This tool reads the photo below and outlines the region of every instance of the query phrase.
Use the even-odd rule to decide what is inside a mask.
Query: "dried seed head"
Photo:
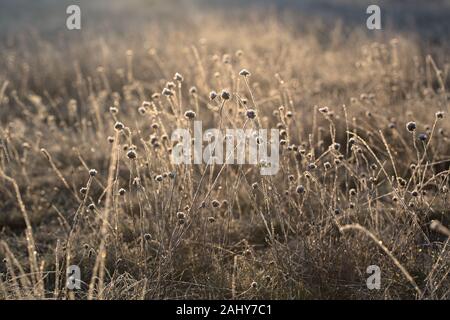
[[[214,208],[216,208],[220,206],[220,202],[217,200],[213,200],[211,203]]]
[[[196,117],[196,113],[192,110],[189,110],[184,113],[185,118],[190,119],[190,120],[195,118]]]
[[[323,107],[319,108],[319,112],[323,113],[324,114],[330,113],[329,112],[329,108],[325,106],[326,107]]]
[[[163,95],[167,97],[170,97],[174,95],[173,91],[168,88],[164,88],[162,92]]]
[[[147,233],[145,234],[144,235],[144,240],[146,241],[150,241],[152,238],[151,234]]]
[[[258,183],[256,182],[255,182],[253,184],[252,182],[252,187],[255,191],[258,187]]]
[[[155,178],[156,181],[159,182],[163,181],[163,176],[161,175],[156,175]]]
[[[436,118],[439,119],[443,119],[444,117],[444,113],[443,111],[440,111],[436,112]]]
[[[92,211],[95,209],[95,204],[91,203],[90,205],[89,203],[88,209]]]
[[[87,189],[86,187],[82,187],[81,189],[80,187],[80,193],[84,195],[85,193],[86,195]]]
[[[331,169],[332,166],[330,162],[325,162],[324,164],[324,168],[327,170]]]
[[[418,139],[421,141],[426,141],[428,138],[427,134],[423,133],[421,133],[420,135],[419,133]]]
[[[210,99],[213,100],[217,97],[217,93],[215,91],[211,91],[209,95]]]
[[[246,69],[242,69],[239,73],[239,75],[246,77],[251,75],[251,73]]]
[[[398,177],[397,180],[398,184],[402,187],[405,187],[407,183],[406,180],[400,177]]]
[[[258,286],[257,282],[253,281],[251,284],[251,288],[256,289],[258,288]]]
[[[252,109],[248,109],[246,113],[246,114],[249,119],[253,119],[256,118],[256,111]]]
[[[296,191],[298,194],[302,194],[305,193],[305,189],[303,185],[299,185],[298,187],[297,185]]]
[[[411,121],[412,122],[408,122],[406,125],[407,130],[411,132],[415,131],[417,127],[416,123]]]
[[[118,112],[118,108],[114,107],[110,107],[109,111],[110,111],[111,114],[117,114]]]
[[[137,155],[136,151],[133,149],[129,150],[127,153],[127,157],[132,160],[136,159]]]
[[[352,196],[355,196],[357,193],[356,189],[353,188],[349,190],[349,194]]]
[[[210,223],[214,223],[215,222],[215,218],[211,216],[212,217],[208,217],[208,222]]]
[[[176,72],[178,73],[175,73],[173,80],[174,78],[174,80],[179,82],[183,82],[184,78],[183,77],[180,73]]]
[[[417,190],[413,190],[411,193],[411,194],[413,197],[417,197],[419,194]]]
[[[158,100],[160,98],[160,94],[158,93],[153,93],[151,97],[153,100]]]
[[[184,220],[186,216],[185,213],[180,211],[181,212],[177,212],[177,218],[179,219],[183,219]]]
[[[123,196],[124,194],[125,196],[126,190],[124,188],[120,188],[119,191],[119,195]]]
[[[146,112],[146,108],[142,106],[138,108],[138,112],[142,115],[144,115]]]
[[[192,86],[189,91],[191,95],[192,94],[193,95],[197,93],[197,88],[194,86]]]
[[[222,99],[227,100],[229,100],[231,96],[231,94],[226,90],[222,90],[221,95]]]
[[[93,177],[96,176],[97,172],[97,170],[95,169],[90,169],[89,171],[89,175]]]
[[[123,130],[124,126],[123,123],[119,122],[116,122],[114,126],[115,129],[119,131]]]
[[[314,163],[309,163],[307,167],[308,170],[313,170],[317,168],[317,165]]]
[[[113,143],[114,141],[114,137],[110,136],[109,135],[107,139],[109,143]]]

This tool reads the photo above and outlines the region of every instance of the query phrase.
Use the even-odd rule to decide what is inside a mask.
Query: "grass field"
[[[199,1],[81,1],[82,29],[68,31],[65,26],[67,1],[5,1],[0,4],[0,276],[0,299],[450,299],[450,123],[448,114],[450,77],[449,2],[382,2],[383,30],[369,31],[366,27],[365,2],[343,1],[264,2],[247,4]],[[278,128],[281,136],[279,171],[276,175],[260,175],[261,165],[177,165],[170,161],[174,145],[170,135],[176,128],[192,129],[194,116],[206,128]],[[66,267],[77,264],[81,270],[81,290],[67,289]],[[369,291],[366,281],[371,264],[381,269],[381,289]]]

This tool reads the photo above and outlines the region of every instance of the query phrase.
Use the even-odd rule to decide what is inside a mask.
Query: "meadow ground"
[[[69,31],[64,27],[66,16],[32,5],[20,15],[9,0],[2,4],[0,67],[0,299],[170,299],[450,299],[449,201],[450,173],[450,123],[448,114],[450,74],[448,34],[432,29],[421,29],[422,24],[371,32],[365,28],[365,10],[358,19],[348,20],[290,12],[281,8],[201,6],[152,5],[149,19],[138,0],[111,6],[106,19],[94,19],[100,8],[88,5],[81,31]],[[261,176],[261,165],[176,165],[169,160],[174,145],[170,134],[177,128],[192,128],[194,119],[203,121],[203,128],[276,128],[281,131],[280,171],[274,176]],[[69,291],[66,285],[66,266],[77,265],[81,268],[82,290]],[[376,265],[381,272],[381,289],[369,290],[366,284],[368,266]],[[444,0],[438,7],[426,7],[440,17],[449,8]]]

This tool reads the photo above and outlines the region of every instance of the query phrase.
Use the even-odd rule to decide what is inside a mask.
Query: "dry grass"
[[[394,299],[450,299],[449,260],[450,123],[448,113],[449,60],[446,44],[428,48],[413,36],[385,32],[376,39],[359,28],[350,32],[340,25],[327,34],[324,26],[313,21],[299,31],[274,15],[225,16],[218,13],[182,29],[154,23],[128,35],[83,33],[52,42],[34,34],[11,36],[0,45],[0,257],[0,298],[162,299],[167,298],[299,299],[303,298]],[[251,165],[175,166],[169,160],[171,147],[170,134],[175,128],[190,127],[193,123],[181,115],[193,109],[206,128],[256,126],[282,129],[285,142],[280,151],[280,172],[274,176],[261,176],[259,168]],[[81,266],[83,285],[81,291],[71,292],[65,288],[65,268],[72,263]],[[366,267],[377,264],[382,270],[382,290],[369,291],[366,287]],[[255,120],[247,119],[246,109],[258,110]],[[232,94],[226,102],[219,96],[224,88]],[[238,75],[244,67],[252,73],[248,78]],[[407,122],[415,122],[416,130],[407,130]],[[211,90],[219,93],[218,97],[210,101]],[[171,96],[160,94],[169,86]],[[174,81],[175,72],[184,77]],[[119,121],[124,127],[115,129]]]

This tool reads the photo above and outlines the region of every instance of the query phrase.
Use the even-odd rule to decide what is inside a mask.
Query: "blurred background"
[[[82,12],[82,28],[99,30],[103,28],[120,32],[128,32],[152,22],[157,21],[164,25],[190,22],[197,23],[201,22],[202,16],[219,11],[235,15],[243,14],[243,19],[251,10],[276,12],[281,15],[288,13],[291,17],[290,23],[303,27],[312,19],[320,19],[323,23],[332,26],[339,20],[343,22],[344,26],[351,28],[365,26],[367,16],[364,12],[369,4],[378,4],[382,10],[383,28],[406,32],[413,29],[426,39],[433,41],[437,41],[444,36],[448,36],[450,28],[450,0],[386,0],[382,1],[374,0],[239,0],[171,0],[167,1],[157,0],[80,0],[0,0],[0,31],[2,35],[23,30],[36,30],[40,33],[50,36],[62,31],[68,31],[64,28],[66,18],[65,9],[72,4],[80,5]]]

